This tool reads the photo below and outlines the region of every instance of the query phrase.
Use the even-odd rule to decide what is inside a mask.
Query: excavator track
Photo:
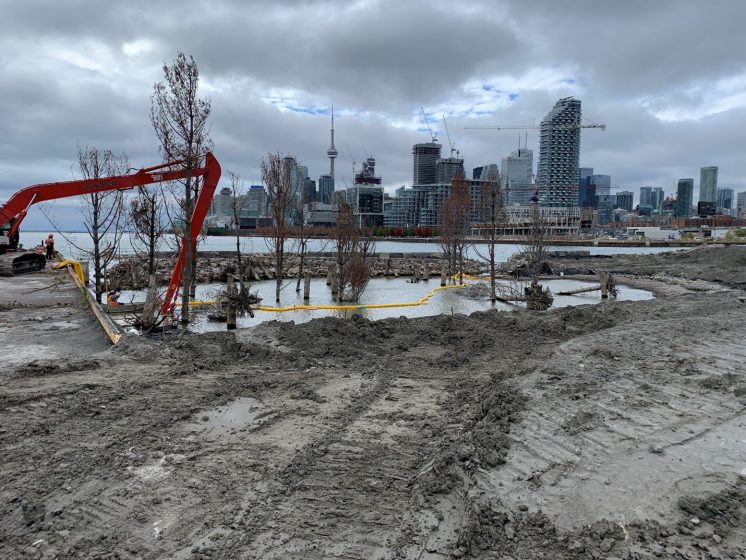
[[[0,255],[0,276],[13,276],[28,273],[36,272],[44,270],[46,266],[46,256],[29,251],[27,252],[12,252]]]

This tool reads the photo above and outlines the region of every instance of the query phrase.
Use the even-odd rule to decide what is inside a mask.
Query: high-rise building
[[[611,176],[609,175],[594,174],[591,180],[596,189],[596,196],[607,195],[611,194]]]
[[[736,217],[740,217],[742,215],[746,213],[746,191],[742,191],[744,192],[739,192],[736,196],[736,210],[737,212]]]
[[[247,194],[247,203],[245,207],[245,216],[241,217],[265,217],[268,215],[267,200],[267,193],[265,187],[262,185],[251,185],[248,193]]]
[[[597,204],[598,208],[597,213],[597,221],[599,225],[606,225],[613,222],[613,211],[616,205],[616,196],[609,194],[597,195]]]
[[[582,208],[597,208],[597,202],[595,186],[592,182],[593,172],[593,168],[580,168],[579,177],[579,206]]]
[[[474,168],[472,174],[472,180],[480,180],[484,181],[489,180],[494,180],[500,176],[500,171],[497,164],[487,164]]]
[[[653,187],[649,186],[640,187],[639,206],[648,206],[652,207],[652,195]]]
[[[334,200],[334,183],[331,175],[320,175],[318,182],[318,196],[317,194],[318,201],[324,204],[333,204]]]
[[[616,208],[622,209],[628,212],[632,212],[634,193],[631,191],[620,191],[616,193]]]
[[[665,195],[661,187],[653,187],[651,194],[650,201],[651,206],[653,211],[660,213],[662,210],[663,203]]]
[[[464,166],[464,161],[462,158],[452,157],[437,159],[436,166],[437,183],[441,184],[450,183],[454,177],[460,176],[465,177]]]
[[[413,157],[413,185],[428,185],[437,183],[437,162],[441,157],[441,151],[442,145],[433,142],[427,143],[415,144],[412,151]]]
[[[734,190],[730,188],[719,188],[717,191],[717,209],[724,214],[729,214],[731,209],[733,208],[734,196]]]
[[[533,151],[525,148],[519,148],[518,150],[512,151],[510,155],[501,159],[501,172],[503,187],[507,192],[507,202],[510,204],[517,204],[524,205],[529,204],[532,195],[533,173]]]
[[[694,181],[692,178],[686,178],[682,179],[679,179],[677,187],[677,194],[675,212],[675,216],[681,218],[688,218],[692,216],[693,195]]]
[[[540,152],[537,171],[537,182],[542,206],[558,207],[579,206],[578,187],[580,142],[581,102],[577,99],[569,97],[558,100],[554,107],[542,121],[540,128]]]
[[[303,203],[315,202],[317,199],[317,195],[316,182],[308,177],[306,177],[304,181],[303,188]]]
[[[718,172],[718,166],[708,166],[700,168],[700,179],[699,202],[716,202],[717,194]]]

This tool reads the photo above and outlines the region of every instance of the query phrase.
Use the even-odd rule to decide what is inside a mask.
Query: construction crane
[[[436,143],[437,141],[437,133],[434,133],[431,128],[423,107],[420,107],[420,109],[421,113],[426,125],[431,137],[432,143]]]
[[[451,140],[447,125],[447,124],[444,113],[442,116],[444,125],[449,143],[450,145],[450,154],[452,158],[455,151],[458,158],[460,154],[456,147],[455,148],[455,143]]]
[[[490,125],[486,126],[472,126],[464,127],[465,130],[529,130],[542,129],[541,125],[536,125],[535,123],[531,125],[500,125],[494,126]],[[604,131],[606,130],[606,124],[600,124],[584,119],[587,122],[584,124],[580,123],[573,125],[550,126],[549,128],[553,130],[570,130],[587,128],[585,129],[600,129]]]
[[[220,163],[209,151],[205,157],[205,167],[186,169],[183,160],[169,162],[142,169],[132,174],[35,185],[20,190],[11,196],[5,204],[0,207],[0,275],[12,276],[17,274],[42,270],[46,267],[45,257],[32,252],[18,251],[18,234],[20,226],[32,205],[47,201],[100,192],[128,190],[147,185],[182,179],[188,176],[205,178],[195,204],[191,218],[191,251],[195,251],[197,240],[221,175]],[[165,317],[173,314],[179,288],[182,282],[183,269],[186,258],[187,244],[184,236],[163,302],[161,313]]]

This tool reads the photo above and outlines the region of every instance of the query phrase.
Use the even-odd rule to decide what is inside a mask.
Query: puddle
[[[257,428],[275,417],[277,411],[269,410],[258,400],[246,397],[240,397],[225,405],[202,411],[196,414],[193,420],[187,423],[186,430],[192,432],[196,432],[209,439],[214,439],[229,436],[237,432],[246,432]]]
[[[257,311],[254,318],[246,317],[237,319],[240,328],[251,327],[270,320],[303,322],[322,317],[334,316],[343,318],[358,314],[370,320],[377,320],[405,315],[410,318],[455,313],[465,314],[492,309],[511,310],[516,308],[498,302],[492,303],[487,299],[471,299],[463,296],[461,289],[450,289],[436,292],[429,300],[427,304],[414,307],[397,307],[373,309],[337,310],[326,309],[308,310],[296,310],[285,312]],[[440,285],[440,277],[414,284],[403,278],[377,278],[371,279],[359,303],[364,304],[390,304],[415,302]],[[555,299],[552,308],[588,304],[597,304],[601,302],[599,291],[570,296],[558,296],[558,292],[591,286],[595,283],[566,279],[552,279],[541,282],[553,292]],[[280,306],[311,305],[336,305],[323,277],[311,280],[311,299],[304,302],[302,292],[295,293],[295,281],[288,282],[282,292]],[[275,307],[275,281],[261,281],[250,283],[251,290],[261,296],[263,305]],[[197,332],[220,331],[225,330],[225,323],[208,321],[206,312],[196,312],[189,328]],[[620,285],[617,301],[648,300],[655,298],[652,292]],[[220,284],[202,284],[197,287],[197,300],[212,300],[224,286]],[[121,301],[126,303],[132,299],[138,301],[145,297],[143,292],[122,292]]]

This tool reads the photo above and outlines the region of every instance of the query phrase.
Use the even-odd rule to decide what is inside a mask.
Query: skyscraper
[[[616,207],[626,210],[627,212],[631,212],[633,207],[633,201],[634,193],[631,191],[619,191],[616,195]]]
[[[427,143],[415,144],[413,147],[413,185],[428,185],[437,183],[437,162],[440,158],[442,145],[433,142]]]
[[[651,195],[650,202],[653,211],[660,213],[662,209],[663,203],[665,196],[662,187],[653,187]]]
[[[578,192],[581,104],[580,100],[569,97],[558,100],[554,107],[542,121],[540,128],[540,152],[537,173],[537,182],[542,206],[552,206],[557,207],[578,206],[579,201]]]
[[[649,186],[640,187],[640,191],[639,206],[650,206],[652,209],[652,195],[653,187]]]
[[[436,167],[437,183],[441,184],[450,183],[455,176],[465,176],[464,167],[464,160],[461,158],[449,157],[436,160]]]
[[[718,166],[709,166],[700,168],[700,179],[699,202],[716,202],[718,177]]]
[[[332,185],[332,191],[333,193],[335,182],[335,176],[334,159],[338,156],[338,152],[335,147],[334,142],[334,126],[333,109],[332,105],[331,116],[331,142],[330,147],[327,151],[327,155],[330,161],[330,174]]]
[[[742,191],[744,192],[739,192],[736,196],[736,210],[737,212],[736,217],[739,217],[741,214],[746,213],[746,191]]]
[[[318,182],[318,201],[324,204],[333,204],[334,200],[334,184],[331,175],[320,175]]]
[[[507,190],[507,200],[509,204],[516,204],[525,205],[529,204],[532,195],[533,169],[533,151],[525,148],[521,148],[511,152],[510,156],[503,157],[501,161],[501,172],[503,188]]]
[[[686,178],[682,179],[679,179],[677,187],[677,196],[675,210],[675,216],[681,218],[688,218],[692,216],[693,190],[694,180],[691,178]]]
[[[734,190],[730,188],[717,189],[717,209],[724,214],[729,214],[731,209],[733,208],[734,196]]]
[[[595,187],[592,182],[593,168],[580,168],[579,175],[579,206],[583,208],[592,208],[597,207],[597,203]]]
[[[611,176],[609,175],[594,174],[592,177],[592,184],[595,185],[596,191],[596,196],[607,195],[611,195]]]

